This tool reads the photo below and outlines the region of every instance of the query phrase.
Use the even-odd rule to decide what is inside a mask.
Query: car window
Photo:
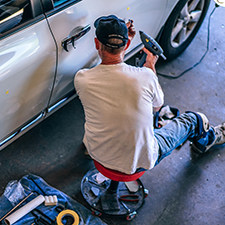
[[[0,34],[2,34],[23,23],[32,18],[32,14],[31,10],[30,1],[28,0],[0,0]]]
[[[82,0],[72,0],[74,1],[68,0],[53,0],[54,6],[55,7],[63,5],[61,4],[71,3],[72,1],[73,4],[78,2]]]

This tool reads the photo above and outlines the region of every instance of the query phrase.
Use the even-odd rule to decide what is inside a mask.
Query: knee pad
[[[205,143],[205,138],[207,134],[207,133],[211,132],[210,133],[214,131],[209,128],[209,122],[207,118],[203,113],[195,112],[188,111],[187,113],[192,113],[196,115],[198,124],[196,128],[196,136],[197,137],[193,138],[192,149],[197,152],[199,153],[203,153],[207,151],[206,145],[208,144],[208,141],[212,141],[207,139],[207,143]]]
[[[199,133],[200,134],[205,133],[209,131],[209,122],[207,117],[202,113],[197,112],[196,115],[198,117]]]
[[[204,137],[209,130],[209,123],[208,119],[203,113],[197,112],[188,111],[185,113],[192,113],[196,115],[197,119],[198,125],[196,129],[197,136],[200,138]]]

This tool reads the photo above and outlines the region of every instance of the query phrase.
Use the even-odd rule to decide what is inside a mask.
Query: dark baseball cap
[[[108,16],[104,16],[100,17],[94,22],[94,26],[96,29],[96,35],[98,40],[103,44],[111,48],[117,49],[123,46],[125,46],[128,40],[128,29],[124,20],[120,19],[114,15],[110,15]],[[113,44],[109,42],[109,38],[110,39],[113,38],[114,38],[122,40],[122,43],[118,44]]]

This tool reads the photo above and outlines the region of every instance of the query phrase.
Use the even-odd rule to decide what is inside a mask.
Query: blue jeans
[[[168,124],[160,129],[156,129],[154,130],[155,136],[158,142],[159,148],[159,155],[155,165],[157,165],[162,159],[171,154],[172,151],[179,146],[184,142],[187,140],[191,141],[196,137],[200,135],[195,131],[197,131],[196,127],[198,126],[197,118],[195,114],[193,113],[184,113],[174,119]],[[205,137],[201,139],[201,143],[205,146],[209,144],[214,140],[215,136],[214,137],[214,132],[211,127],[211,132],[207,132]]]

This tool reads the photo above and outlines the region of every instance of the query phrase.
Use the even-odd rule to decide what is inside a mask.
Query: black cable
[[[52,37],[55,44],[56,50],[56,59],[55,74],[53,80],[53,85],[51,90],[49,99],[47,104],[47,108],[49,107],[53,93],[56,81],[57,74],[58,68],[59,58],[58,54],[59,50],[58,46],[57,41],[54,34],[49,22],[48,18],[45,11],[44,6],[42,1],[39,2],[41,2],[41,6],[44,16],[46,20],[47,24],[48,27]]]
[[[176,79],[182,76],[186,73],[194,68],[201,63],[204,58],[208,52],[209,48],[210,32],[210,23],[211,17],[213,14],[215,10],[218,6],[217,4],[216,4],[209,16],[208,23],[208,28],[207,43],[207,48],[205,52],[199,61],[191,67],[187,69],[180,74],[176,76],[174,76],[163,74],[157,72],[157,75],[159,75],[163,77],[172,79]]]

